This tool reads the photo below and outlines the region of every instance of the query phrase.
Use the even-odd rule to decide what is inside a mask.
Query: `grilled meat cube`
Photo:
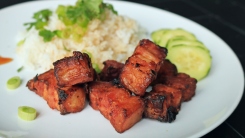
[[[149,40],[145,39],[144,39],[139,42],[133,54],[126,62],[124,67],[123,68],[119,77],[121,85],[133,92],[133,93],[137,95],[142,96],[144,95],[147,88],[152,82],[156,77],[159,70],[161,66],[162,65],[167,53],[167,49],[159,46],[155,44]]]
[[[159,71],[160,74],[166,76],[176,76],[178,72],[177,68],[175,64],[171,63],[171,61],[167,59],[166,60],[165,58],[164,63],[161,67]]]
[[[120,75],[119,82],[120,80],[121,85],[128,89],[137,95],[142,96],[145,94],[146,89],[149,85],[155,78],[156,74],[154,70],[155,68],[154,63],[150,63],[150,64],[140,58],[136,56],[133,56],[129,58],[129,59],[126,63],[125,67]]]
[[[167,59],[165,59],[164,62],[160,68],[160,70],[158,72],[157,77],[152,84],[164,83],[166,77],[176,76],[178,72],[177,69],[177,67]]]
[[[38,95],[42,97],[43,97],[43,99],[47,101],[47,103],[51,109],[55,109],[59,110],[59,106],[58,103],[59,99],[58,97],[57,88],[58,88],[56,79],[54,75],[54,70],[52,69],[50,70],[45,72],[39,75],[37,75],[32,79],[27,82],[27,86],[29,89],[30,90],[34,92]]]
[[[144,110],[144,103],[142,99],[140,99],[140,97],[133,96],[125,99],[121,99],[121,100],[115,103],[112,103],[111,112],[110,110],[109,116],[110,114],[110,119],[109,119],[111,123],[117,132],[122,133],[130,128],[142,119],[142,115]],[[109,101],[112,99],[108,98],[108,102]]]
[[[114,60],[107,60],[103,62],[104,66],[104,67],[100,73],[99,72],[99,77],[101,81],[113,81],[111,80],[116,79],[118,78],[122,68],[123,68],[124,64],[116,61]]]
[[[191,99],[195,94],[196,87],[197,81],[195,78],[191,78],[188,74],[183,73],[178,73],[176,76],[172,77],[166,77],[164,83],[165,84],[171,87],[173,87],[181,90],[182,92],[182,101],[187,101],[191,100]]]
[[[70,86],[87,82],[93,81],[95,77],[94,76],[94,70],[93,70],[89,56],[85,53],[77,52],[79,51],[74,51],[73,54],[74,55],[70,57],[66,57],[57,61],[53,63],[54,67],[55,76],[57,80],[59,86],[63,87],[64,86]]]
[[[103,95],[102,94],[107,92],[108,90],[109,92],[109,88],[114,86],[113,85],[113,84],[109,82],[96,81],[94,82],[88,83],[88,87],[89,101],[90,106],[95,110],[99,110],[98,106],[99,104],[99,100],[101,100],[101,98],[99,96]]]
[[[145,107],[146,105],[144,112],[144,117],[158,120],[162,122],[168,122],[170,123],[176,119],[176,115],[177,115],[180,109],[182,96],[182,92],[178,89],[161,84],[158,84],[154,86],[151,92],[147,93],[144,97]]]
[[[84,109],[86,102],[86,96],[85,91],[82,87],[78,86],[72,86],[68,87],[58,88],[57,93],[58,91],[59,103],[60,113],[63,115],[69,113],[74,113],[82,111]]]
[[[170,60],[166,59],[165,58],[164,62],[161,67],[158,73],[159,77],[170,76],[176,76],[178,72],[177,68],[173,63],[172,64]]]
[[[83,88],[79,86],[75,86],[65,87],[62,88],[57,85],[57,83],[56,79],[54,75],[54,70],[52,69],[42,74],[36,76],[32,79],[28,81],[27,86],[30,90],[34,92],[40,96],[44,98],[43,99],[47,101],[47,103],[51,109],[55,109],[60,111],[61,114],[73,113],[81,111],[85,106],[85,99],[86,97],[85,92]]]
[[[142,99],[140,97],[136,96],[131,96],[129,92],[125,89],[112,84],[113,83],[107,82],[98,82],[100,81],[96,82],[89,83],[89,89],[90,104],[95,110],[99,110],[102,115],[110,121],[110,122],[117,132],[122,133],[130,128],[139,121],[141,120],[143,111],[144,109],[144,103]]]
[[[175,108],[176,108],[177,111],[181,110],[180,109],[181,102],[182,96],[182,92],[175,88],[167,86],[167,85],[162,84],[158,84],[156,85],[151,89],[154,91],[158,92],[162,92],[166,94],[169,94],[171,102],[171,106]]]

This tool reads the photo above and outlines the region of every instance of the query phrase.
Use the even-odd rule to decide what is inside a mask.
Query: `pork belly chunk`
[[[116,86],[109,82],[101,82],[98,81],[96,82],[89,83],[89,90],[90,104],[93,108],[94,109],[99,110],[102,115],[109,120],[112,125],[114,128],[118,133],[122,133],[130,128],[135,124],[142,119],[142,115],[144,110],[144,103],[142,99],[140,97],[136,96],[131,96],[129,92],[126,89]]]
[[[168,77],[176,76],[178,73],[177,67],[172,63],[171,62],[170,60],[166,59],[165,59],[163,64],[161,66],[159,72],[158,70],[157,78],[153,81],[152,85],[153,83],[153,85],[159,83],[163,83],[165,82],[165,78]]]
[[[97,81],[96,82],[92,82],[88,83],[88,84],[87,88],[88,86],[89,102],[90,106],[95,110],[99,110],[99,108],[98,107],[101,99],[100,96],[105,93],[109,91],[109,88],[113,87],[113,84],[109,82]]]
[[[86,53],[82,53],[77,51],[74,51],[73,54],[74,55],[70,57],[66,57],[57,61],[53,63],[54,67],[54,71],[56,79],[57,79],[58,85],[62,87],[67,86],[71,86],[76,84],[80,84],[88,82],[93,81],[95,77],[94,76],[94,71],[92,67],[91,61],[89,57]]]
[[[174,76],[170,77],[172,76],[168,77],[166,77],[164,83],[165,84],[171,87],[177,88],[177,89],[181,90],[182,94],[182,101],[187,101],[191,100],[191,99],[195,94],[196,87],[197,81],[196,79],[191,77],[187,74],[183,73],[178,73],[177,75],[173,77]]]
[[[43,99],[47,101],[47,105],[48,104],[50,108],[59,110],[59,104],[58,106],[59,99],[57,91],[57,87],[58,88],[56,79],[54,75],[54,71],[55,70],[51,69],[50,70],[43,73],[39,75],[37,75],[32,79],[28,81],[26,87],[27,85],[28,89],[34,92],[38,95],[42,97]]]
[[[144,95],[147,88],[152,82],[152,81],[156,79],[157,74],[160,68],[163,63],[167,53],[167,49],[159,46],[147,39],[144,39],[140,41],[131,57],[129,57],[124,66],[119,77],[119,78],[121,85],[128,89],[132,92],[137,95],[142,96]]]
[[[74,113],[79,112],[83,110],[86,104],[86,97],[85,90],[80,86],[72,86],[68,87],[58,88],[58,92],[59,102],[59,108],[60,112],[62,115],[70,113]]]
[[[162,122],[169,122],[169,123],[175,120],[178,113],[180,109],[182,96],[182,92],[178,89],[161,84],[158,84],[154,86],[151,92],[147,93],[144,97],[145,107],[146,105],[144,112],[144,117],[158,120]]]
[[[101,72],[99,73],[99,77],[101,81],[112,81],[114,79],[118,79],[119,76],[124,65],[123,63],[118,62],[114,60],[107,60],[103,62],[104,66]]]
[[[73,113],[82,111],[83,110],[85,106],[86,100],[85,89],[84,91],[83,87],[77,86],[61,87],[57,85],[57,83],[56,79],[54,75],[54,70],[52,69],[48,71],[36,76],[32,79],[28,81],[27,86],[30,90],[34,92],[38,95],[42,97],[43,97],[43,99],[47,101],[47,103],[51,109],[54,109],[59,110],[62,115],[69,113]]]

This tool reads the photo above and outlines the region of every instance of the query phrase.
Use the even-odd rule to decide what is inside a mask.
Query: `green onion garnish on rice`
[[[33,27],[35,27],[35,29],[39,31],[39,35],[42,37],[44,42],[50,42],[56,36],[60,38],[72,38],[75,42],[80,42],[87,29],[89,23],[94,19],[98,19],[103,20],[105,15],[105,9],[111,10],[114,14],[117,14],[117,10],[116,12],[111,4],[103,3],[103,0],[79,0],[74,4],[76,5],[70,5],[66,6],[62,5],[59,5],[55,12],[58,16],[59,20],[61,20],[65,25],[67,27],[61,30],[55,30],[53,31],[45,29],[49,21],[49,17],[53,14],[51,10],[47,9],[45,9],[35,13],[33,17],[36,20],[33,22],[23,24],[27,27],[28,25],[27,30],[29,30]]]

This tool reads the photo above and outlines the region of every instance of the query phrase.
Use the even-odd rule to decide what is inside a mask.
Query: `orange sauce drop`
[[[5,57],[0,56],[0,65],[8,63],[12,61],[14,59]]]

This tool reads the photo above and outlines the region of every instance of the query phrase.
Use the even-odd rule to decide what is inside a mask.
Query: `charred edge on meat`
[[[142,46],[143,46],[145,41],[141,40],[140,39],[139,45]]]
[[[165,99],[165,96],[161,95],[156,95],[157,98],[156,99],[152,99],[151,101],[154,107],[162,110],[163,106],[163,103]]]
[[[151,70],[151,73],[155,76],[158,74],[153,70]]]
[[[91,60],[88,54],[86,53],[82,53],[90,60],[86,60],[88,61],[88,64],[89,68],[92,68],[92,65]]]
[[[178,113],[174,107],[170,106],[167,110],[167,120],[166,121],[170,123],[176,119],[176,116]]]
[[[123,115],[126,119],[127,117],[127,109],[123,109],[125,108],[121,109],[123,110]]]
[[[115,78],[111,81],[113,85],[118,85],[119,87],[120,83],[120,80],[117,78]]]
[[[83,54],[87,54],[85,53],[81,54],[81,53],[77,51],[73,51],[73,53],[74,57],[78,57],[76,58],[83,60]]]
[[[59,103],[58,102],[59,105],[62,104],[63,100],[64,102],[68,96],[65,92],[64,90],[58,88],[58,91]]]
[[[90,101],[89,94],[90,89],[88,88],[90,88],[87,83],[84,83],[83,86],[86,96],[86,98],[89,102]]]
[[[157,45],[159,47],[164,50],[164,52],[167,56],[168,50],[168,49],[164,47]]]
[[[38,79],[38,74],[34,77],[33,81],[36,82]]]
[[[75,57],[80,60],[84,60],[83,56],[84,57],[85,55],[86,58],[84,59],[90,59],[89,55],[86,53],[82,53],[78,51],[73,51],[73,53],[74,57]],[[88,65],[90,69],[92,67],[91,64],[91,60],[86,60],[88,61]]]
[[[161,122],[165,122],[165,118],[160,116],[156,119]]]
[[[140,67],[140,64],[136,63],[135,66],[136,68]]]

